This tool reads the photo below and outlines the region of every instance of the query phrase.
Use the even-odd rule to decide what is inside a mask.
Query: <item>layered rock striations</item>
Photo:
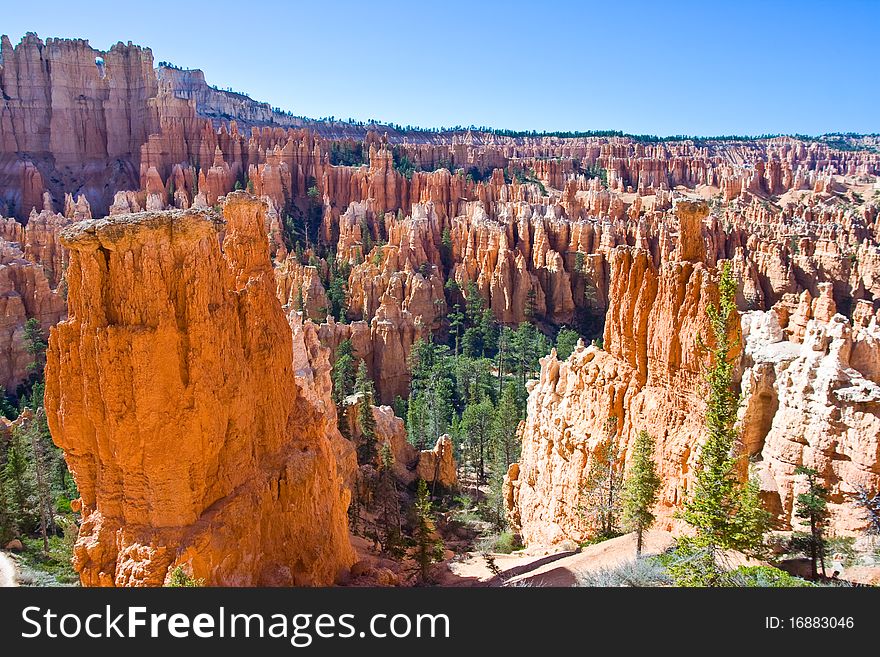
[[[696,437],[700,435],[704,397],[699,383],[703,357],[698,340],[700,335],[709,340],[706,306],[718,301],[717,272],[699,259],[699,237],[702,219],[708,214],[707,204],[683,202],[677,210],[682,223],[673,257],[655,263],[648,250],[619,246],[611,252],[609,300],[604,337],[604,349],[580,344],[567,361],[559,362],[554,352],[542,359],[540,380],[530,383],[527,418],[521,428],[522,454],[519,463],[512,465],[504,484],[509,516],[528,544],[549,544],[568,539],[583,541],[592,532],[582,511],[585,482],[596,450],[612,431],[617,434],[625,455],[641,429],[656,437],[661,490],[658,514],[668,524],[672,510],[684,498],[695,459]]]
[[[867,315],[861,324],[857,314],[852,321],[832,310],[828,314],[807,320],[803,335],[794,341],[776,309],[744,313],[742,320],[744,341],[741,420],[744,447],[757,464],[766,505],[788,526],[793,524],[795,500],[804,485],[794,470],[801,465],[817,469],[829,494],[830,523],[837,531],[855,531],[863,529],[865,519],[851,501],[859,486],[874,491],[880,487],[880,328],[874,312]]]
[[[177,565],[211,585],[308,585],[332,583],[340,570],[354,562],[345,516],[348,500],[334,447],[335,424],[306,379],[301,346],[294,369],[293,333],[277,299],[264,231],[264,206],[239,193],[226,199],[223,219],[207,211],[142,213],[80,223],[63,231],[62,242],[71,252],[68,274],[70,317],[52,330],[46,372],[46,407],[53,439],[62,447],[81,494],[83,519],[73,561],[84,585],[161,585]]]

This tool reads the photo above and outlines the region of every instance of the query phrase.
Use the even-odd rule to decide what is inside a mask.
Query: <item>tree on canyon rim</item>
[[[695,531],[695,536],[678,538],[676,550],[677,558],[669,568],[677,586],[717,586],[723,582],[723,570],[719,562],[723,550],[736,550],[751,555],[759,555],[763,549],[764,536],[769,527],[770,514],[761,507],[757,482],[751,478],[742,481],[739,473],[743,455],[739,449],[737,420],[738,398],[733,388],[733,369],[731,329],[738,319],[735,298],[737,284],[731,272],[730,262],[722,266],[719,284],[719,303],[706,309],[715,346],[704,345],[711,359],[705,374],[709,391],[705,421],[708,437],[700,450],[693,487],[680,515]]]

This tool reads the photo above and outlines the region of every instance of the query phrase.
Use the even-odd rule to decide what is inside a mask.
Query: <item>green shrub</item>
[[[177,565],[173,570],[166,586],[170,587],[191,588],[204,586],[204,579],[197,579],[186,573],[181,565]]]
[[[640,558],[638,559],[615,566],[577,574],[577,585],[583,587],[648,587],[669,586],[673,580],[662,561],[655,558]]]
[[[812,583],[797,577],[795,577],[784,571],[770,566],[741,566],[737,568],[727,572],[722,577],[722,586],[731,587],[787,588],[800,587],[813,587]]]

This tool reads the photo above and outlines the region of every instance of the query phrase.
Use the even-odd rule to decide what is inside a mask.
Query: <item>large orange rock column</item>
[[[346,510],[349,499],[334,459],[331,424],[299,386],[294,373],[291,331],[278,300],[264,232],[264,206],[242,192],[228,196],[223,219],[207,211],[173,211],[124,215],[76,224],[62,232],[62,242],[69,250],[69,318],[51,331],[46,373],[46,407],[53,439],[63,449],[82,496],[83,521],[73,561],[84,585],[161,585],[178,563],[210,585],[326,585],[355,560],[347,532]]]

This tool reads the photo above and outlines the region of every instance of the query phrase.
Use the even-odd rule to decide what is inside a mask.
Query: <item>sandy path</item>
[[[18,586],[16,575],[16,568],[14,563],[4,552],[0,552],[0,587],[14,587]]]

